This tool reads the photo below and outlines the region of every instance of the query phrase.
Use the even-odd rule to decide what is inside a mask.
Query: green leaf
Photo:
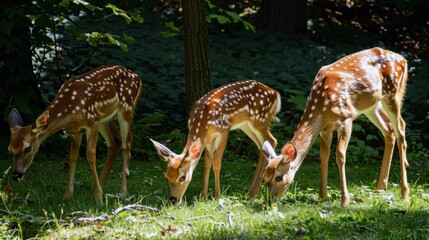
[[[210,9],[217,7],[209,0],[205,0],[206,3]]]
[[[125,12],[125,11],[112,4],[108,3],[110,4],[108,4],[104,7],[112,9],[114,12],[118,12],[122,13]]]
[[[105,36],[109,42],[118,46],[124,51],[127,52],[128,50],[128,46],[125,44],[116,39],[111,35],[109,34],[105,34]]]
[[[82,0],[73,0],[73,3],[77,5],[82,5],[86,8],[91,11],[100,10],[101,10],[103,9],[86,1]]]
[[[127,43],[131,43],[135,41],[135,39],[130,35],[126,35],[128,34],[123,33],[123,38]]]
[[[132,18],[129,16],[127,14],[123,9],[121,9],[114,5],[109,3],[105,7],[110,9],[112,10],[114,15],[118,15],[123,17],[128,24],[132,22]]]
[[[178,34],[171,31],[162,31],[161,33],[161,37],[164,38],[174,37],[178,35]]]
[[[166,22],[165,25],[166,27],[173,31],[179,32],[180,31],[181,31],[179,28],[174,25],[174,22],[170,21],[171,22]]]
[[[123,43],[118,41],[118,43],[120,47],[124,52],[128,52],[128,46],[127,45]]]
[[[68,8],[71,0],[63,0],[59,3],[59,7],[60,6],[67,8]]]
[[[132,11],[130,12],[129,13],[129,14],[132,20],[133,20],[141,24],[144,22],[144,18],[140,16],[140,13],[136,11]]]
[[[86,41],[92,46],[97,46],[101,37],[102,37],[100,33],[98,32],[93,32],[91,33],[87,33],[83,34],[86,36]]]
[[[229,11],[223,11],[234,20],[232,21],[236,23],[239,22],[241,19],[241,17],[237,14],[235,12]]]
[[[226,17],[222,15],[214,14],[217,20],[220,24],[224,24],[228,22],[230,22],[229,18]]]
[[[212,18],[208,15],[206,17],[206,21],[209,23],[211,23]]]
[[[255,27],[250,23],[246,21],[242,21],[243,24],[246,30],[250,30],[254,32],[255,32]]]

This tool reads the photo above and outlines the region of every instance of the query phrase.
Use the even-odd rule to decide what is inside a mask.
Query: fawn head
[[[168,163],[167,170],[165,176],[170,186],[170,195],[169,200],[174,204],[179,204],[182,202],[182,198],[187,189],[192,177],[193,172],[197,164],[202,152],[202,147],[201,140],[198,138],[192,142],[188,150],[185,149],[182,154],[177,154],[172,151],[162,144],[151,139],[151,140],[155,147],[159,156]]]
[[[8,148],[9,153],[13,156],[14,162],[13,161],[12,178],[15,182],[23,178],[24,174],[33,161],[35,155],[38,151],[40,145],[39,140],[39,134],[45,132],[49,125],[49,113],[45,112],[39,116],[34,124],[26,126],[23,126],[23,122],[20,115],[16,109],[12,109],[9,116],[9,122],[11,134],[11,139]]]
[[[276,155],[275,151],[272,146],[268,141],[265,141],[263,145],[262,151],[264,155],[268,162],[268,164],[264,172],[263,178],[269,190],[270,196],[273,200],[282,196],[284,192],[288,189],[294,178],[296,170],[294,164],[291,163],[296,157],[296,149],[294,145],[290,142],[283,147],[281,151],[282,155]]]

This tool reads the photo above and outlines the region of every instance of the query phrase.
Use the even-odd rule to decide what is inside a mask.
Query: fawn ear
[[[267,166],[264,171],[263,178],[265,182],[269,182],[273,178],[275,171],[275,170],[282,161],[283,160],[283,156],[281,155],[277,156],[274,149],[271,144],[267,141],[265,141],[262,148],[262,151],[264,155],[268,162]]]
[[[36,120],[32,127],[32,132],[36,134],[42,133],[42,132],[46,131],[49,125],[49,113],[50,112],[46,111],[40,115]]]
[[[183,160],[187,161],[191,161],[191,162],[199,159],[202,153],[202,144],[200,138],[198,138],[192,142],[188,151],[188,156]]]
[[[268,161],[276,156],[275,150],[274,149],[271,144],[267,141],[265,141],[262,147],[262,151],[264,155],[267,160]]]
[[[296,149],[293,143],[292,142],[288,142],[282,149],[281,152],[284,157],[285,161],[288,163],[294,161],[296,157]]]
[[[10,128],[11,131],[16,128],[24,126],[23,125],[23,121],[18,111],[14,108],[15,109],[12,109],[10,113],[8,118],[9,122]]]
[[[150,139],[154,145],[154,146],[156,149],[158,154],[161,158],[162,160],[167,161],[169,160],[169,157],[175,155],[172,151],[167,148],[167,147],[160,143],[151,139]]]

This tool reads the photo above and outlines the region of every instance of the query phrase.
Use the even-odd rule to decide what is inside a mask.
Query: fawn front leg
[[[70,163],[68,175],[67,180],[67,187],[64,196],[64,198],[69,198],[73,196],[74,188],[74,181],[76,165],[79,155],[79,151],[82,138],[83,134],[74,134],[72,135],[71,136],[71,140],[70,159]]]
[[[213,159],[213,149],[208,145],[206,148],[204,160],[204,166],[203,179],[200,195],[202,198],[206,198],[208,193],[208,188],[210,172],[212,167]]]
[[[90,165],[91,172],[93,176],[94,184],[94,196],[97,203],[102,204],[103,202],[102,198],[103,194],[103,193],[98,177],[96,166],[96,148],[98,137],[98,126],[97,124],[93,124],[92,126],[87,128],[86,130],[87,140],[87,148],[86,152],[88,164]]]
[[[263,153],[261,149],[259,151],[259,156],[258,163],[251,181],[251,184],[249,188],[249,191],[248,195],[249,197],[253,197],[254,196],[260,192],[260,187],[262,183],[263,179],[263,173],[267,164],[267,162]]]
[[[277,140],[274,137],[270,132],[268,126],[262,126],[264,127],[258,126],[260,127],[259,131],[253,124],[249,124],[242,127],[242,131],[256,144],[259,150],[259,157],[258,161],[257,166],[252,177],[249,189],[248,196],[251,197],[259,193],[261,184],[263,180],[263,173],[267,164],[265,157],[262,151],[262,148],[264,141],[268,140],[272,147],[275,148],[277,144]]]
[[[213,155],[213,169],[215,181],[215,197],[219,197],[221,193],[220,192],[220,174],[222,159],[223,154],[226,147],[228,135],[228,131],[227,133],[218,134],[221,135],[214,141],[216,145],[217,145]]]
[[[321,162],[320,173],[320,185],[319,196],[321,200],[326,200],[328,196],[327,191],[328,170],[328,166],[330,153],[330,149],[332,141],[332,131],[325,131],[327,132],[322,131],[320,134],[320,158]]]
[[[365,114],[370,121],[381,131],[383,136],[384,136],[384,140],[385,144],[383,157],[382,164],[377,185],[376,190],[386,190],[387,188],[388,181],[390,169],[394,148],[395,140],[394,131],[387,115],[382,106],[381,102],[377,104],[377,105],[374,111],[370,111]]]

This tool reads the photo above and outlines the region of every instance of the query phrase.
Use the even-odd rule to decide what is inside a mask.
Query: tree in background
[[[96,50],[102,45],[115,45],[126,51],[127,46],[124,42],[131,38],[124,34],[120,37],[101,32],[96,32],[93,27],[90,32],[85,32],[81,24],[76,27],[71,26],[76,23],[75,19],[80,17],[75,13],[83,12],[88,13],[84,15],[96,22],[98,18],[105,19],[111,16],[120,16],[128,23],[134,21],[139,22],[143,21],[137,10],[125,11],[111,4],[96,6],[85,2],[59,1],[45,1],[3,0],[0,4],[0,72],[1,76],[0,99],[0,145],[1,149],[5,149],[9,141],[9,127],[7,120],[11,108],[17,108],[24,117],[24,122],[32,121],[47,105],[44,100],[50,100],[64,80],[69,77],[67,73],[71,73],[83,66]],[[78,42],[82,42],[82,46],[68,44],[59,36],[69,36]],[[40,94],[42,88],[49,89],[48,96]],[[76,59],[86,58],[81,63],[75,64]],[[56,76],[55,82],[50,77]]]
[[[295,1],[297,0],[262,0],[259,10],[251,20],[251,23],[258,29],[266,29],[270,31],[277,32],[284,32],[292,36],[297,33],[306,33],[307,29],[307,1],[305,0]]]
[[[10,110],[10,106],[20,108],[20,113],[24,115],[24,119],[28,117],[34,117],[33,113],[40,111],[44,106],[41,96],[38,89],[38,84],[33,70],[30,31],[30,20],[26,16],[25,7],[28,1],[5,0],[0,2],[0,22],[2,26],[0,32],[0,74],[2,83],[0,89],[0,113],[2,113],[2,120],[6,121],[8,115]],[[1,142],[7,142],[9,127],[6,123],[0,125]]]
[[[188,116],[194,102],[196,101],[212,89],[210,77],[209,51],[208,48],[208,35],[206,21],[205,0],[182,0],[184,24],[185,50],[185,67],[186,89],[186,106],[187,114]]]

